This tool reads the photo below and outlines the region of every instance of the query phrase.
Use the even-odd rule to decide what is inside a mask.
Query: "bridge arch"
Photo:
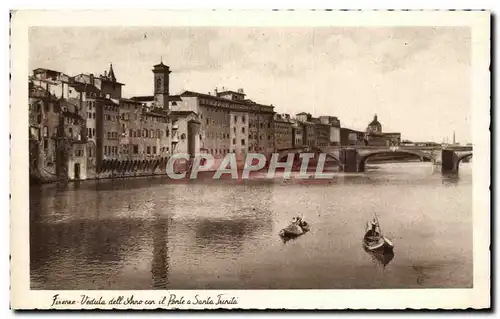
[[[404,150],[400,150],[392,151],[385,150],[381,151],[374,151],[362,156],[359,158],[358,169],[359,172],[363,172],[365,171],[366,161],[370,158],[374,156],[381,155],[411,155],[415,157],[417,157],[422,161],[433,161],[433,159],[431,155],[423,152],[417,151]]]
[[[472,152],[468,152],[468,153],[463,154],[459,156],[458,156],[456,164],[456,172],[458,172],[460,164],[463,160],[472,158],[473,157],[473,153]]]

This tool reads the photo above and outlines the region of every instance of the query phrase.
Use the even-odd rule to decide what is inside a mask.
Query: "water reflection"
[[[460,182],[460,177],[458,174],[454,174],[450,173],[451,174],[442,174],[442,181],[443,185],[447,186],[451,186],[455,185]]]
[[[362,174],[340,174],[326,184],[309,184],[292,181],[283,184],[270,181],[194,181],[190,183],[173,183],[158,178],[74,184],[47,185],[30,188],[30,265],[32,289],[206,289],[299,288],[306,289],[444,287],[469,287],[472,283],[472,230],[471,169],[462,164],[459,178],[434,174],[426,162],[407,165],[379,165],[378,169]],[[398,239],[398,259],[392,254],[375,254],[362,251],[358,245],[363,234],[366,217],[372,215],[373,209],[380,213],[388,237]],[[310,232],[283,244],[278,233],[293,217],[302,215],[313,227]],[[390,266],[383,279],[379,278],[371,259],[382,267]]]
[[[168,225],[169,221],[166,219],[158,219],[152,229],[153,233],[153,257],[151,269],[152,277],[152,282],[153,289],[167,289],[168,285],[169,260],[168,251]]]
[[[203,219],[196,223],[196,240],[198,245],[208,248],[216,249],[221,244],[227,244],[234,248],[238,248],[243,245],[245,238],[249,237],[252,233],[256,232],[264,226],[262,223],[258,223],[258,220],[248,219],[231,220],[227,219],[216,220],[212,219]]]
[[[372,258],[374,262],[378,264],[384,268],[393,260],[395,255],[393,250],[384,250],[372,251],[368,249],[363,245],[362,246],[366,253]]]

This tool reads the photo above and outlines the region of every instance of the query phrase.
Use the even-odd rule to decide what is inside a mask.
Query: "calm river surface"
[[[340,174],[328,182],[309,184],[291,181],[287,183],[259,181],[196,181],[173,183],[162,178],[136,179],[34,187],[30,190],[31,248],[31,289],[210,289],[383,288],[472,287],[472,164],[462,163],[458,177],[447,177],[433,171],[431,163],[379,164],[365,173],[350,175]],[[394,255],[385,267],[373,256],[363,250],[361,243],[367,221],[371,218],[373,211],[377,211],[383,232],[395,243]],[[296,239],[284,243],[277,234],[297,215],[303,215],[311,225],[311,231]]]

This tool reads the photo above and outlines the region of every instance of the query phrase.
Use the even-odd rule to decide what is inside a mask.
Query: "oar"
[[[380,223],[378,219],[378,217],[375,211],[374,214],[377,221],[377,223],[379,227],[381,237],[383,237],[383,234]]]

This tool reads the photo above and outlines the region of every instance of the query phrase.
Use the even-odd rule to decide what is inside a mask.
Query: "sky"
[[[454,131],[457,141],[463,143],[471,142],[471,37],[469,28],[445,27],[395,27],[375,28],[371,27],[271,28],[210,28],[206,27],[184,28],[161,27],[149,28],[111,27],[32,27],[29,34],[30,71],[37,68],[49,68],[71,75],[82,73],[102,74],[112,64],[118,81],[124,83],[123,97],[153,94],[153,81],[152,66],[161,60],[171,68],[170,83],[170,94],[179,94],[186,90],[208,93],[223,87],[234,90],[243,88],[248,98],[263,104],[272,104],[277,112],[294,114],[305,111],[315,116],[328,115],[339,117],[342,126],[363,131],[376,113],[384,132],[401,132],[404,140],[441,142],[446,138],[451,142]]]

